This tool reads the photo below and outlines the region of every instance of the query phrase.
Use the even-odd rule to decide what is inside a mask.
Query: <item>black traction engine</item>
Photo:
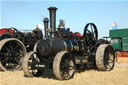
[[[23,70],[26,76],[29,77],[37,77],[42,75],[46,69],[51,69],[58,80],[67,80],[73,77],[76,71],[86,67],[95,66],[98,70],[103,71],[109,71],[113,69],[115,61],[115,56],[114,51],[110,43],[106,40],[102,39],[98,39],[98,33],[96,25],[93,23],[89,23],[85,26],[84,31],[82,36],[79,32],[77,32],[73,33],[69,28],[65,28],[65,24],[63,20],[60,20],[60,23],[57,29],[56,24],[56,12],[57,8],[56,7],[52,7],[48,8],[50,15],[50,28],[49,25],[49,19],[45,17],[43,21],[44,23],[45,38],[41,39],[42,40],[37,41],[34,47],[34,50],[27,53],[22,63],[23,63]]]

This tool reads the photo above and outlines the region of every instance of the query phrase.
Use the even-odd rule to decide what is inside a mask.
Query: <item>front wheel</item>
[[[58,53],[57,54],[54,59],[53,64],[53,72],[57,79],[62,80],[68,80],[72,78],[74,76],[76,67],[75,66],[75,62],[73,58],[69,52],[67,51],[62,51]]]
[[[23,69],[23,70],[25,74],[26,77],[38,77],[42,75],[44,71],[44,69],[42,68],[36,67],[36,64],[42,63],[41,62],[40,56],[39,58],[36,53],[37,52],[31,51],[27,53],[23,60],[23,65],[22,63]]]

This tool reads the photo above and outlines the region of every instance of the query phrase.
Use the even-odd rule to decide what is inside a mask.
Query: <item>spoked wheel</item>
[[[44,71],[44,69],[42,68],[36,67],[36,64],[41,62],[40,58],[37,56],[36,52],[32,51],[29,52],[29,54],[28,52],[24,58],[23,63],[23,70],[25,74],[26,77],[38,77],[42,75]]]
[[[22,42],[20,40],[13,38],[10,38],[2,40],[0,42],[1,45],[0,46],[0,64],[1,70],[7,71],[5,70],[9,71],[20,70],[22,69],[21,63],[25,54],[26,54],[26,49]]]
[[[96,41],[98,37],[98,33],[96,25],[93,23],[89,23],[85,26],[84,31],[83,37],[87,40],[88,40],[88,43],[93,43],[93,41]]]
[[[62,80],[68,80],[72,78],[74,76],[76,67],[75,66],[75,62],[73,58],[69,52],[67,51],[62,51],[58,53],[57,54],[54,59],[53,66],[53,72],[57,79]]]
[[[107,44],[103,44],[99,46],[96,53],[96,65],[98,70],[105,71],[109,71],[113,69],[114,68],[115,60],[115,54],[113,49],[111,45]]]

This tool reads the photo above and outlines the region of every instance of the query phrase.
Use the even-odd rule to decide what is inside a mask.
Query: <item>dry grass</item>
[[[47,73],[46,78],[42,77],[38,78],[27,78],[23,76],[25,74],[21,71],[11,72],[0,72],[0,85],[128,85],[128,64],[116,64],[116,66],[113,71],[107,72],[102,72],[95,70],[88,70],[80,73],[76,73],[73,79],[65,81],[62,81],[56,80],[54,76],[52,75],[54,74],[48,74]]]

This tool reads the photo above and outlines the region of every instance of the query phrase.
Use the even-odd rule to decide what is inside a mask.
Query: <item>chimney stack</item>
[[[45,31],[44,29],[45,33],[45,37],[48,37],[48,22],[49,22],[48,18],[44,18],[43,23],[44,21],[44,27]]]
[[[50,27],[54,33],[56,30],[56,12],[57,8],[55,7],[49,7],[48,10],[49,10],[50,20]]]

